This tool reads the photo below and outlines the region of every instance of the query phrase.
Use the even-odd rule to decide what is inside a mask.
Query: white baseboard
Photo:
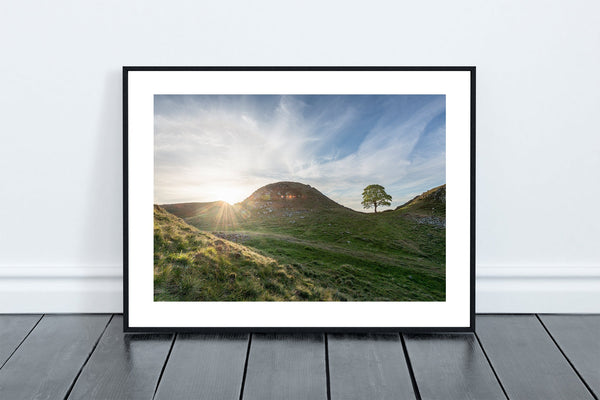
[[[0,313],[119,313],[123,311],[122,292],[122,267],[66,267],[44,266],[34,267],[21,266],[17,267],[0,267]]]
[[[482,267],[477,268],[476,296],[476,309],[478,313],[600,313],[600,267]],[[122,266],[97,267],[60,267],[50,266],[28,267],[0,267],[0,313],[122,313]]]
[[[481,313],[600,313],[600,267],[495,267],[479,266],[477,270],[476,291],[476,312]]]

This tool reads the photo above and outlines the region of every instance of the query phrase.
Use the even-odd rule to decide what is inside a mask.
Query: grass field
[[[154,244],[155,248],[155,300],[164,301],[445,301],[445,226],[439,222],[445,220],[445,186],[443,204],[438,190],[393,210],[377,213],[360,213],[339,205],[309,186],[289,182],[270,185],[260,189],[242,203],[232,206],[222,202],[182,204],[155,206]],[[422,220],[435,215],[435,221]]]

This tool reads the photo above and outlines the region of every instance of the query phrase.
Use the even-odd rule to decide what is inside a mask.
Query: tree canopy
[[[390,206],[391,204],[392,196],[386,193],[384,187],[377,184],[373,184],[368,186],[364,189],[362,194],[363,200],[361,203],[365,209],[370,209],[368,208],[374,207],[374,211],[376,214],[378,206]]]

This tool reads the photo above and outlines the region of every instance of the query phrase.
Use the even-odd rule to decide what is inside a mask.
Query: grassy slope
[[[329,209],[252,218],[241,221],[236,228],[245,232],[242,243],[282,262],[292,264],[306,275],[327,287],[339,288],[345,300],[369,300],[376,301],[445,300],[445,230],[424,224],[419,224],[396,213],[363,214],[342,209]]]
[[[156,301],[233,301],[318,300],[335,300],[335,291],[317,285],[308,277],[298,272],[296,268],[281,264],[272,258],[260,254],[246,247],[198,230],[160,207],[154,206],[154,264],[154,297]]]
[[[292,201],[279,208],[272,203],[251,207],[222,205],[223,211],[217,212],[213,209],[198,209],[196,215],[185,218],[187,222],[203,230],[214,231],[219,235],[239,242],[264,256],[274,259],[280,265],[286,266],[325,290],[333,291],[333,300],[425,301],[445,299],[445,229],[427,224],[421,224],[406,216],[407,212],[402,210],[374,214],[358,213],[343,207],[328,204],[324,207],[307,209],[306,204]]]
[[[445,184],[429,190],[414,198],[408,202],[396,208],[397,211],[422,216],[433,216],[445,218],[446,185]]]

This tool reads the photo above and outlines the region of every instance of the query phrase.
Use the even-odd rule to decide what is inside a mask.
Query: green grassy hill
[[[203,213],[210,213],[214,216],[218,210],[222,207],[228,203],[221,201],[216,201],[212,202],[202,202],[184,203],[168,204],[164,204],[160,206],[165,210],[170,213],[178,216],[181,218],[187,218]]]
[[[382,301],[443,301],[445,297],[445,230],[438,225],[419,222],[402,212],[360,213],[337,204],[310,186],[291,182],[282,182],[264,186],[243,202],[231,207],[225,203],[218,205],[222,210],[207,211],[207,207],[199,207],[196,212],[180,213],[185,222],[205,231],[199,233],[240,245],[258,255],[272,259],[280,267],[295,273],[297,278],[308,279],[318,292],[311,299]],[[170,207],[170,211],[177,214],[182,208]]]
[[[161,205],[163,209],[172,214],[184,219],[189,223],[201,230],[213,231],[226,229],[230,228],[230,224],[237,212],[232,206],[225,202],[221,201],[207,202],[169,204]]]
[[[394,209],[409,214],[424,216],[436,216],[445,218],[446,204],[446,186],[445,184],[429,190],[414,198],[408,202]]]
[[[202,232],[158,206],[154,206],[154,297],[156,301],[242,301],[309,300],[334,300],[335,291],[315,284],[310,278],[303,275],[290,265],[282,265],[272,258],[260,254],[242,245],[215,236],[207,232]]]
[[[238,204],[238,208],[253,210],[259,210],[266,211],[262,214],[273,213],[277,214],[283,210],[287,209],[302,210],[312,210],[337,209],[342,208],[351,211],[351,210],[337,203],[309,185],[295,182],[277,182],[260,188],[242,202]]]

